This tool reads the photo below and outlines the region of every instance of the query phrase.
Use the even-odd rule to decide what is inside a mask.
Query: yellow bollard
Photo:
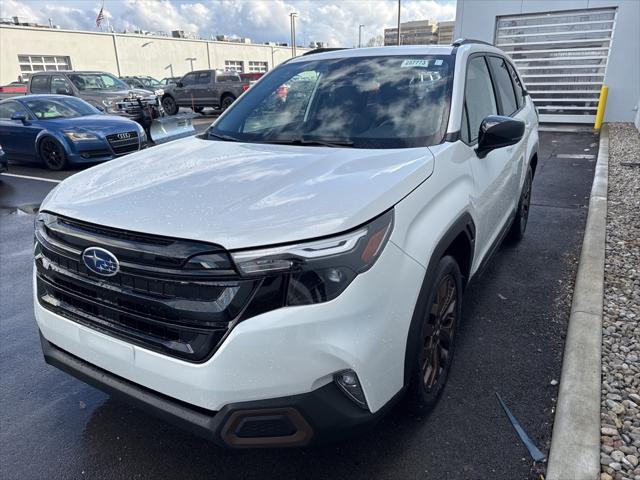
[[[608,92],[608,87],[604,85],[601,88],[598,104],[597,112],[594,126],[595,130],[600,130],[603,122]]]

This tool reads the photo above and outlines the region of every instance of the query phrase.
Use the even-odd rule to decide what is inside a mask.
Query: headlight
[[[160,97],[164,95],[164,90],[162,89],[158,89],[153,92],[154,94],[155,95]]]
[[[114,107],[114,101],[112,100],[102,100],[102,103],[104,107],[105,112],[109,113],[115,111],[113,105]]]
[[[70,131],[64,131],[64,135],[72,141],[74,142],[85,141],[98,140],[97,136],[91,133],[86,132]]]
[[[394,210],[390,210],[368,224],[349,233],[326,239],[279,247],[231,253],[232,258],[241,275],[248,278],[259,276],[282,277],[282,285],[286,286],[286,305],[299,305],[329,301],[340,295],[355,278],[359,274],[371,268],[379,257],[389,238],[393,226]]]

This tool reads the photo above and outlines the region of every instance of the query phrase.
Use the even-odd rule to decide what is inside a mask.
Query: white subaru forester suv
[[[459,41],[450,46],[411,46],[334,50],[297,57],[272,70],[232,105],[205,133],[137,153],[78,173],[61,183],[44,201],[36,221],[34,306],[46,361],[66,372],[223,445],[237,447],[304,445],[344,437],[370,426],[405,392],[419,409],[433,406],[445,384],[452,359],[465,288],[506,236],[515,242],[524,235],[538,150],[537,113],[512,62],[499,49],[475,41]]]

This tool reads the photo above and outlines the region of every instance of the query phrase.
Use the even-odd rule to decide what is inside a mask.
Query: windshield
[[[72,118],[101,113],[88,103],[78,98],[69,97],[69,98],[44,99],[26,100],[25,104],[39,120],[47,120],[65,118]]]
[[[153,87],[161,85],[161,83],[157,80],[151,77],[138,77],[143,86],[148,87]]]
[[[76,87],[81,91],[98,90],[128,90],[129,86],[119,79],[112,75],[105,73],[72,73],[67,75]]]
[[[211,126],[204,138],[265,143],[312,143],[359,148],[403,148],[423,146],[442,142],[446,129],[451,92],[453,64],[453,56],[418,55],[412,56],[361,57],[288,63],[276,68],[244,94],[218,122]]]

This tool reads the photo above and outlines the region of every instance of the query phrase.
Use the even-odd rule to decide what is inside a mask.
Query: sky
[[[289,12],[295,12],[299,15],[296,22],[297,44],[306,46],[312,41],[326,41],[331,46],[355,46],[358,42],[358,26],[363,23],[363,43],[377,35],[382,35],[384,28],[395,26],[397,19],[397,0],[104,0],[104,14],[117,31],[140,29],[151,31],[163,31],[182,30],[195,33],[204,38],[214,35],[231,35],[250,38],[255,42],[275,41],[290,42]],[[0,18],[17,16],[29,21],[47,24],[50,19],[62,28],[90,30],[97,30],[95,20],[103,0],[0,0]],[[402,21],[429,19],[438,21],[455,19],[455,0],[402,0]]]

